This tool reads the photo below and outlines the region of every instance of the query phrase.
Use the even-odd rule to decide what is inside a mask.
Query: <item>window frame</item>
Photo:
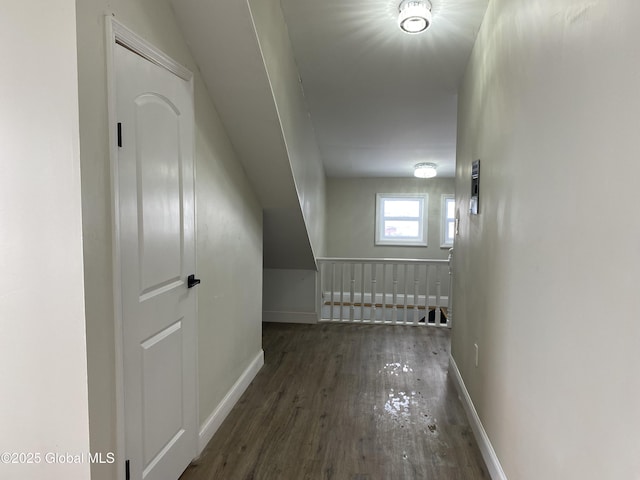
[[[441,197],[441,217],[440,228],[441,232],[440,239],[440,248],[451,248],[454,246],[455,234],[455,194],[443,194]],[[446,233],[448,229],[447,228],[449,223],[453,223],[454,227],[454,233],[450,243],[447,242]],[[447,217],[447,202],[452,199],[454,203],[454,214],[452,218]]]
[[[413,194],[405,193],[377,193],[376,198],[375,231],[375,246],[413,246],[428,247],[428,193]],[[408,199],[420,201],[420,213],[418,217],[383,217],[384,212],[383,205],[385,200],[406,200]],[[419,233],[418,237],[388,237],[384,235],[384,220],[417,220]]]

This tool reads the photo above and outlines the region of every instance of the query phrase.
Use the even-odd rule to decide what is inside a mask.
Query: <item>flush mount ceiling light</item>
[[[414,176],[420,178],[431,178],[437,176],[437,165],[430,163],[417,163],[414,168]]]
[[[433,6],[429,0],[403,0],[399,6],[398,26],[405,32],[411,34],[419,33],[424,31],[430,26],[432,18],[431,7]]]

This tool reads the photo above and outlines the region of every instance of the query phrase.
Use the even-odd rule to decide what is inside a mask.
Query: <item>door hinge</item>
[[[119,122],[117,125],[117,139],[118,147],[122,147],[122,123]]]
[[[126,460],[125,463],[125,480],[130,480],[130,460]]]

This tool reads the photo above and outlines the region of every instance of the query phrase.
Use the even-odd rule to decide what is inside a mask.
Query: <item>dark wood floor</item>
[[[366,325],[305,325],[265,324],[263,338],[265,365],[206,448],[197,466],[190,466],[180,480],[316,480],[408,480],[412,479],[459,480],[490,479],[452,382],[448,378],[449,330],[437,328]]]

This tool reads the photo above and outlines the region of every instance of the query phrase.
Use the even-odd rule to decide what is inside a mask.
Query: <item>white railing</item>
[[[450,302],[452,282],[451,270],[448,268],[452,257],[450,252],[449,260],[392,259],[352,258],[318,258],[319,272],[318,290],[320,322],[363,323],[436,326],[451,327],[452,315]]]

